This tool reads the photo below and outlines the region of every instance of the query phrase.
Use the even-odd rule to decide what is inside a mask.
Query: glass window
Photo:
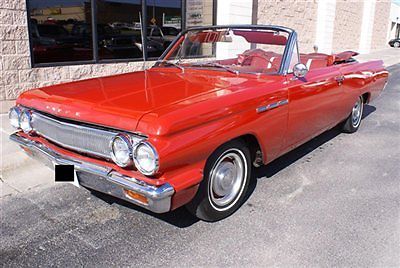
[[[293,71],[294,65],[295,65],[300,62],[299,58],[298,47],[297,42],[296,42],[293,48],[293,50],[289,66],[288,71],[288,73],[292,73]]]
[[[147,52],[149,58],[158,58],[171,43],[181,30],[182,26],[182,0],[147,0],[147,19],[148,24],[147,33],[148,37],[147,42]]]
[[[92,37],[90,31],[83,34],[77,34],[75,28],[79,25],[86,25],[90,30],[91,24],[91,5],[89,0],[72,0],[68,1],[62,0],[55,0],[51,1],[41,0],[29,0],[30,14],[31,38],[33,58],[34,63],[44,63],[72,61],[89,60],[93,60],[92,43]]]
[[[146,42],[147,46],[143,48],[142,43],[141,19],[143,15],[142,0],[28,0],[30,35],[32,51],[33,64],[46,64],[80,62],[100,62],[104,60],[143,60],[143,49],[147,53],[149,59],[159,58],[165,50],[181,31],[183,26],[188,27],[213,24],[213,0],[147,0],[146,5],[146,17],[142,22],[147,30]],[[215,46],[208,44],[202,44],[197,53],[203,54],[215,53]],[[184,18],[182,11],[183,1],[187,4]],[[97,14],[91,14],[93,4]],[[94,53],[93,43],[98,51]],[[96,34],[92,35],[92,30],[96,30]],[[92,20],[96,25],[92,27]]]
[[[98,51],[99,59],[143,59],[142,45],[141,28],[140,20],[142,9],[141,0],[97,0],[97,25]]]
[[[221,71],[251,73],[278,73],[282,63],[283,55],[289,36],[287,32],[279,31],[272,27],[268,29],[240,28],[231,27],[227,28],[199,30],[189,30],[183,37],[181,42],[170,51],[159,65],[169,68],[204,68]]]
[[[213,0],[186,0],[186,27],[201,26],[213,25],[213,16],[214,15],[213,8]]]

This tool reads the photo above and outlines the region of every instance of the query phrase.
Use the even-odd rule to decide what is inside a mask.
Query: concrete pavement
[[[228,219],[213,224],[197,221],[183,209],[161,215],[153,214],[119,200],[101,194],[91,195],[89,191],[62,184],[54,185],[51,171],[45,169],[33,172],[35,163],[25,159],[21,160],[19,171],[6,170],[13,162],[3,158],[3,164],[6,169],[2,178],[16,193],[0,198],[1,218],[1,232],[0,257],[4,266],[159,266],[225,266],[332,267],[400,267],[399,247],[400,243],[400,134],[400,65],[389,68],[391,72],[390,82],[381,97],[365,108],[365,117],[358,132],[350,135],[341,133],[335,129],[327,132],[270,164],[255,171],[257,179],[252,186],[252,193],[244,206]],[[28,191],[18,187],[16,180],[32,179],[44,182],[32,186]],[[7,129],[3,124],[1,135],[5,137]],[[28,170],[22,175],[22,169]]]
[[[49,187],[54,185],[54,173],[46,167],[37,162],[37,161],[30,158],[14,143],[9,140],[9,136],[13,131],[13,130],[9,123],[7,114],[1,114],[0,117],[1,122],[0,127],[1,146],[0,164],[1,177],[0,186],[0,198],[14,194],[23,193],[37,187]]]
[[[400,63],[400,49],[392,48],[390,47],[385,49],[381,50],[374,51],[370,53],[366,54],[362,54],[355,57],[358,61],[363,62],[371,60],[383,60],[384,64],[385,68],[386,67]]]

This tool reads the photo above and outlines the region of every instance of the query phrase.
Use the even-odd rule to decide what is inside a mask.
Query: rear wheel
[[[399,48],[400,46],[400,42],[396,41],[393,45],[395,48]]]
[[[207,221],[217,221],[229,216],[239,208],[244,201],[251,175],[251,163],[250,152],[246,145],[241,141],[237,140],[225,144],[218,148],[210,157],[207,162],[204,172],[204,178],[200,185],[197,193],[193,200],[186,206],[191,213],[200,219]]]
[[[360,125],[362,117],[364,104],[362,95],[357,100],[352,109],[352,111],[348,118],[346,120],[343,125],[343,131],[349,133],[353,133],[357,131]]]

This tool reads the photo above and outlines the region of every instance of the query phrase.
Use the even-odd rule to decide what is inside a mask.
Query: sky
[[[392,2],[400,6],[400,0],[392,0]]]

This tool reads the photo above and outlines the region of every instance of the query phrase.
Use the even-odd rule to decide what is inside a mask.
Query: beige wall
[[[371,48],[372,50],[377,49],[388,46],[387,45],[387,37],[389,29],[390,11],[391,3],[388,1],[378,1],[380,2],[376,2],[373,28],[371,44]]]
[[[286,1],[258,0],[258,14],[257,18],[258,24],[272,24],[284,26],[292,28],[296,30],[299,36],[299,48],[301,52],[312,52],[316,37],[316,29],[317,11],[318,5],[317,1]]]
[[[363,14],[363,1],[352,1],[338,0],[336,4],[336,12],[334,26],[334,30],[332,44],[332,48],[333,52],[339,52],[345,50],[358,50],[360,39],[361,25]]]

